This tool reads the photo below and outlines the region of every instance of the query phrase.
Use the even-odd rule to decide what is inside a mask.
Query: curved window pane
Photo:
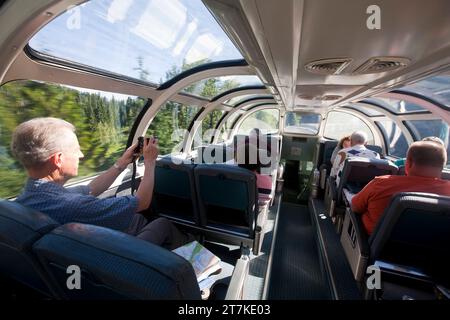
[[[38,52],[81,64],[156,84],[159,84],[194,66],[208,62],[236,59],[243,59],[241,55],[200,0],[93,0],[65,12],[43,27],[29,42],[30,47]]]
[[[368,126],[360,119],[354,115],[342,112],[333,111],[328,113],[325,127],[324,132],[324,137],[332,139],[339,140],[344,137],[350,135],[356,131],[362,131],[366,133],[368,140],[368,144],[374,144],[374,137],[372,132]]]
[[[5,84],[0,89],[0,162],[0,198],[8,198],[18,195],[23,186],[26,176],[25,171],[17,160],[13,158],[10,149],[11,138],[13,130],[21,123],[36,117],[52,117],[61,118],[75,125],[77,135],[84,158],[80,160],[78,177],[72,181],[99,173],[111,167],[117,159],[124,151],[130,130],[137,116],[147,101],[146,99],[105,92],[32,81],[17,81]]]
[[[244,113],[241,111],[239,111],[234,113],[227,119],[226,123],[226,127],[229,129],[231,129],[234,123],[237,119],[239,117]]]
[[[226,101],[225,103],[234,107],[245,101],[249,99],[256,98],[267,99],[272,98],[273,100],[273,97],[269,95],[252,94],[249,94],[245,95],[237,96]]]
[[[190,124],[200,108],[196,106],[187,106],[175,102],[169,101],[160,109],[151,123],[147,131],[147,135],[152,135],[158,137],[158,142],[161,155],[165,155],[179,152],[181,151],[183,142]]]
[[[193,84],[187,87],[182,90],[183,92],[188,93],[210,99],[222,93],[232,89],[244,86],[257,85],[262,85],[261,80],[256,76],[244,76],[225,76],[221,77],[204,79]]]
[[[389,120],[376,121],[381,127],[387,141],[388,145],[388,154],[394,156],[402,158],[405,157],[409,146],[406,139],[404,135],[400,129],[393,121]]]
[[[256,128],[260,129],[262,134],[272,134],[278,132],[279,120],[279,110],[275,109],[269,109],[257,111],[253,113],[244,120],[238,130],[238,134],[248,135],[252,129]]]
[[[240,108],[244,111],[247,111],[252,109],[253,108],[257,106],[262,106],[277,105],[277,103],[273,102],[268,102],[264,103],[260,101],[254,103],[246,104],[245,107]]]
[[[199,132],[198,131],[196,135],[201,134],[201,141],[205,144],[209,144],[211,141],[212,136],[214,135],[214,131],[218,122],[221,118],[224,112],[225,111],[219,110],[215,110],[211,112],[203,119],[201,129],[202,129],[201,133]]]
[[[450,145],[449,141],[450,131],[449,127],[447,123],[440,119],[434,120],[419,120],[405,121],[412,129],[417,136],[418,139],[423,139],[423,138],[432,136],[440,138],[444,143],[447,149],[447,168],[450,164]]]
[[[426,97],[428,97],[450,108],[450,74],[441,74],[441,75],[430,77],[410,85],[403,87],[402,89],[420,94]]]
[[[385,98],[377,97],[375,98],[369,98],[365,100],[367,101],[371,101],[373,102],[381,105],[387,109],[392,113],[397,114],[404,114],[416,112],[421,111],[429,111],[416,104],[407,101],[388,98]]]
[[[370,117],[377,116],[383,116],[383,114],[376,110],[372,108],[365,105],[359,104],[354,104],[350,106],[351,109],[358,110],[365,114],[365,115]]]
[[[242,115],[243,112],[241,111],[236,111],[230,116],[222,127],[221,130],[218,141],[219,143],[227,140],[228,139],[229,139],[230,130],[232,129],[232,126],[237,118]]]
[[[431,136],[438,137],[444,141],[444,142],[448,140],[449,134],[449,127],[447,123],[440,119],[434,120],[417,120],[405,121],[413,130],[419,140],[423,139],[423,138]]]
[[[285,117],[284,132],[289,133],[303,134],[310,135],[316,135],[319,130],[321,118],[320,114],[307,113],[293,112],[286,112]]]
[[[259,96],[258,94],[244,94],[246,95],[242,95],[234,97],[226,101],[225,100],[225,104],[227,104],[233,106],[234,106],[242,102],[243,101],[247,100],[247,99]]]

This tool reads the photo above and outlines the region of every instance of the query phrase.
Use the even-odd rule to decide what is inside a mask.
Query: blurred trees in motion
[[[124,150],[130,129],[137,115],[141,111],[147,100],[142,98],[129,97],[122,100],[115,99],[111,94],[92,93],[60,85],[31,81],[15,81],[3,85],[0,89],[0,194],[0,198],[6,198],[18,195],[26,179],[26,173],[19,162],[11,156],[10,146],[12,133],[20,123],[36,117],[54,117],[63,119],[71,123],[75,126],[81,149],[86,157],[80,161],[79,176],[84,177],[103,171],[112,165]]]
[[[80,162],[78,180],[98,173],[110,167],[124,151],[131,128],[137,116],[147,102],[147,99],[120,95],[35,81],[15,81],[0,86],[0,198],[10,198],[19,194],[26,180],[26,172],[19,162],[13,158],[10,149],[12,131],[21,123],[36,117],[54,117],[63,119],[71,123],[76,127],[76,131],[84,157]],[[158,136],[161,155],[180,151],[185,133],[194,118],[202,109],[198,106],[188,106],[169,100],[160,109],[147,130],[147,135]],[[183,92],[209,99],[240,84],[232,79],[210,78],[199,81],[185,88]],[[205,143],[210,143],[210,136],[207,129],[214,129],[224,112],[219,110],[214,110],[203,119],[201,127],[201,139]],[[178,75],[182,72],[209,61],[203,60],[192,64],[184,63],[181,68],[174,67],[165,74],[166,81]],[[148,72],[138,65],[142,69],[141,76],[143,81]]]

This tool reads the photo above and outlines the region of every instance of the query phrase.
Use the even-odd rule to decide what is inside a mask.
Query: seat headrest
[[[58,226],[60,224],[45,214],[24,206],[16,202],[12,201],[4,200],[0,200],[0,217],[5,221],[7,220],[15,224],[19,224],[24,226],[30,230],[37,233],[44,234]],[[2,225],[6,227],[3,223]]]
[[[256,180],[255,174],[249,170],[238,166],[223,164],[200,164],[195,167],[194,171],[201,174],[214,176],[220,174],[225,175],[231,177],[235,177],[241,180],[246,180],[250,179],[252,180]]]
[[[365,184],[371,181],[375,176],[386,175],[395,175],[398,171],[398,167],[392,163],[387,160],[381,159],[372,159],[360,157],[353,157],[345,160],[344,167],[342,174],[342,177],[340,181],[340,185],[344,186],[343,185],[349,182],[357,182]]]

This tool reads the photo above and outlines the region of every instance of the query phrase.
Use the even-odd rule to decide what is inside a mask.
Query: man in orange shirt
[[[352,211],[362,214],[362,221],[366,232],[370,235],[373,231],[378,221],[389,204],[391,197],[395,194],[402,192],[422,192],[450,196],[450,181],[440,179],[443,168],[447,161],[447,154],[444,146],[433,141],[418,141],[410,145],[407,155],[405,168],[406,176],[389,175],[376,177],[360,192],[352,198]]]

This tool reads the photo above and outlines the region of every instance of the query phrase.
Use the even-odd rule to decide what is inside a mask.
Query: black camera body
[[[135,150],[134,152],[134,156],[137,158],[141,156],[142,156],[143,152],[144,140],[144,137],[143,136],[139,136],[141,137],[138,137],[138,145]],[[151,138],[145,138],[146,139],[147,139],[147,143],[150,139]]]
[[[134,151],[134,155],[135,159],[136,159],[142,156],[143,154],[144,138],[143,136],[139,136],[141,137],[138,137],[138,145]],[[145,138],[148,144],[149,143],[151,138],[147,137],[146,136]],[[156,136],[152,138],[155,142],[157,141],[157,137]]]

